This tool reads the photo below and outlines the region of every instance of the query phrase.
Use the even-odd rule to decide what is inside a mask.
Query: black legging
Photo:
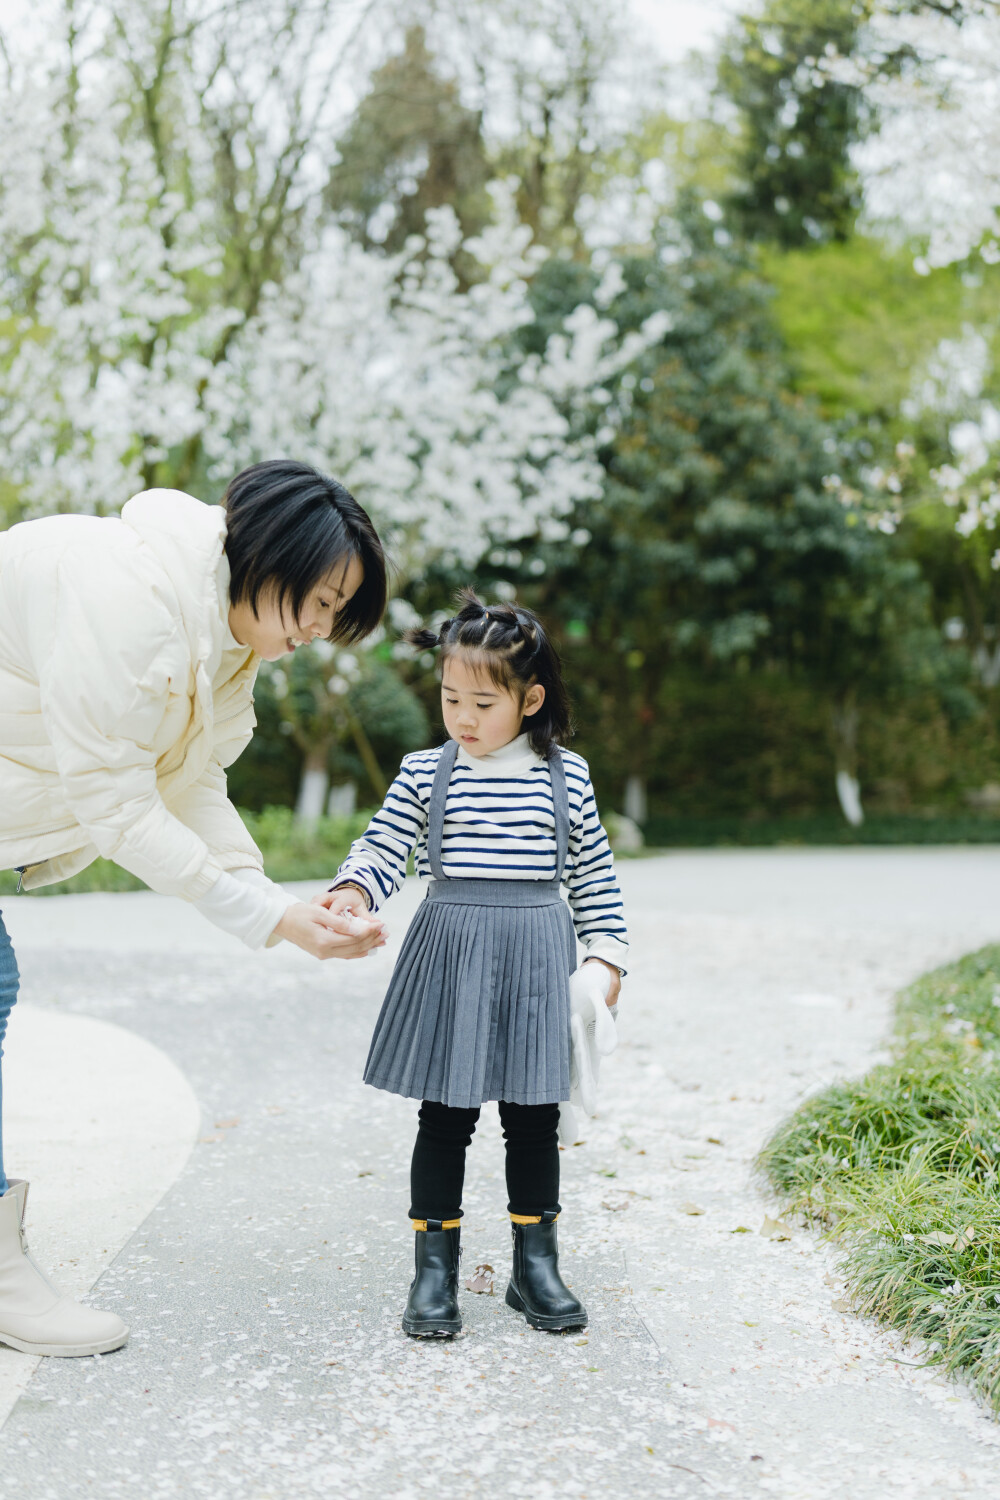
[[[480,1108],[454,1108],[426,1099],[420,1107],[418,1132],[411,1164],[411,1218],[441,1220],[460,1218],[466,1154],[480,1114]],[[558,1104],[520,1105],[500,1101],[499,1112],[506,1144],[506,1177],[509,1213],[530,1216],[559,1208]]]

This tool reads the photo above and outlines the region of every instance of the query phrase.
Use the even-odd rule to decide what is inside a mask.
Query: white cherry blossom
[[[601,476],[589,440],[570,433],[568,415],[600,381],[616,331],[587,309],[543,357],[519,355],[516,334],[532,318],[526,279],[540,262],[528,230],[517,222],[508,185],[497,187],[497,221],[468,247],[483,267],[484,279],[466,290],[449,264],[460,232],[449,209],[431,215],[427,235],[393,258],[367,253],[330,221],[323,199],[324,152],[333,141],[308,43],[314,15],[333,6],[240,4],[240,28],[233,28],[231,6],[212,12],[190,0],[122,0],[112,8],[94,4],[83,39],[70,36],[73,11],[44,2],[44,47],[12,46],[8,84],[0,105],[0,443],[4,486],[30,515],[59,509],[110,512],[149,483],[176,484],[215,499],[233,473],[256,459],[291,453],[334,473],[370,508],[405,573],[441,553],[471,564],[489,544],[530,538],[578,501],[599,496]],[[273,71],[253,61],[269,54]]]

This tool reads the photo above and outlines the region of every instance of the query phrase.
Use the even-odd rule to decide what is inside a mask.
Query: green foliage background
[[[457,586],[473,583],[488,597],[515,595],[541,612],[563,654],[578,725],[574,746],[590,759],[602,806],[621,811],[629,777],[646,787],[648,842],[919,837],[992,838],[997,827],[982,788],[1000,780],[1000,579],[989,529],[961,536],[932,476],[954,458],[951,428],[964,411],[916,399],[942,341],[982,338],[992,360],[981,396],[1000,400],[1000,267],[980,259],[928,273],[916,244],[886,243],[857,228],[861,194],[850,151],[878,122],[863,90],[823,66],[832,53],[891,74],[905,57],[868,58],[859,51],[873,0],[772,0],[734,20],[720,50],[714,89],[698,118],[672,113],[669,94],[617,134],[597,118],[599,73],[608,64],[606,13],[576,13],[556,70],[534,79],[527,59],[500,133],[470,71],[457,73],[430,11],[393,42],[374,68],[320,188],[327,212],[372,254],[391,253],[425,228],[428,211],[451,206],[466,236],[478,233],[494,213],[488,185],[502,177],[534,242],[550,255],[530,277],[534,318],[510,348],[511,366],[566,332],[581,306],[610,321],[617,348],[656,316],[662,332],[565,416],[594,439],[605,479],[601,499],[579,503],[561,535],[541,530],[489,551],[469,573],[437,566],[404,581],[401,593],[423,618],[448,608]],[[298,660],[283,683],[263,673],[257,687],[258,734],[229,777],[233,800],[253,813],[294,807],[306,763],[357,786],[361,805],[376,803],[404,752],[442,737],[433,671],[395,656],[389,635],[338,703],[325,696],[326,666]],[[595,204],[627,202],[656,171],[669,184],[650,234],[619,213],[621,282],[607,290],[607,253],[596,254],[586,226]],[[295,249],[294,214],[243,265],[233,249],[227,298],[243,307]],[[838,809],[834,772],[858,777],[870,825],[849,833]],[[202,459],[188,453],[170,481],[199,488]],[[486,273],[465,248],[454,263],[464,286]],[[867,523],[880,502],[899,511],[892,533]],[[0,485],[0,511],[16,520],[18,498]],[[281,812],[263,831],[296,841]],[[295,869],[313,869],[314,855],[299,845]]]
[[[877,122],[861,90],[823,74],[822,58],[856,49],[870,5],[849,0],[769,0],[758,13],[735,21],[721,52],[716,92],[739,127],[654,115],[605,156],[570,138],[558,144],[535,121],[497,149],[481,134],[478,160],[450,199],[464,222],[470,215],[468,192],[501,164],[518,184],[522,209],[540,241],[557,250],[532,282],[536,322],[523,332],[523,349],[538,352],[583,302],[614,321],[622,339],[653,313],[669,317],[664,337],[606,383],[582,421],[598,438],[606,479],[602,502],[578,506],[565,541],[537,537],[483,559],[472,579],[438,570],[409,583],[406,596],[424,614],[447,607],[454,587],[472,580],[485,594],[512,589],[542,614],[560,643],[577,712],[576,748],[589,757],[603,803],[620,809],[627,776],[646,783],[650,840],[843,837],[832,771],[856,774],[880,837],[994,837],[993,819],[967,800],[995,778],[999,745],[995,696],[973,664],[1000,628],[1000,584],[989,534],[959,537],[931,475],[950,455],[951,412],[907,409],[938,344],[976,329],[993,348],[1000,329],[1000,270],[980,261],[920,275],[915,245],[889,245],[857,231],[861,195],[849,152]],[[342,170],[335,178],[348,216],[396,203],[395,233],[420,227],[420,213],[440,201],[441,166],[397,189],[409,109],[415,138],[462,143],[472,164],[471,116],[457,113],[450,79],[412,31],[403,52],[377,75],[345,148],[345,161],[366,161],[363,193]],[[567,230],[583,189],[641,172],[659,158],[675,177],[679,195],[647,246],[623,247],[624,283],[609,301],[585,241]],[[893,536],[870,528],[843,495],[869,496],[881,471],[901,475],[903,517]],[[434,685],[413,668],[403,672],[438,725]],[[374,107],[391,81],[392,122],[381,135]],[[885,56],[877,64],[890,73],[904,60]]]

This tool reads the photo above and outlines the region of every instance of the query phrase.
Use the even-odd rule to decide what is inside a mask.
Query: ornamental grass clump
[[[769,1138],[757,1162],[783,1200],[783,1212],[799,1212],[845,1245],[843,1268],[849,1297],[860,1314],[878,1318],[909,1336],[925,1340],[928,1360],[965,1375],[997,1413],[1000,1408],[1000,946],[991,946],[920,978],[898,998],[891,1058],[854,1083],[837,1083],[804,1102]]]

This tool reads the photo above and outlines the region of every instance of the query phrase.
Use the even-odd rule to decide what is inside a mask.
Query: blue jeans
[[[0,913],[0,1058],[2,1058],[3,1044],[10,1012],[17,998],[19,985],[19,973],[12,945]],[[0,1193],[6,1192],[8,1185],[3,1166],[2,1135],[2,1073],[0,1073]]]

